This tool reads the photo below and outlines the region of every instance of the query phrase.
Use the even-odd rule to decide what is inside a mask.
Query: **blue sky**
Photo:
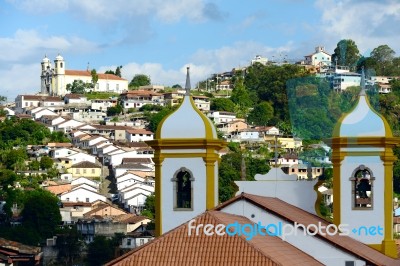
[[[191,65],[192,85],[213,73],[227,71],[235,67],[248,65],[251,59],[256,55],[277,59],[285,57],[292,59],[303,59],[305,55],[312,53],[316,46],[323,45],[330,54],[341,39],[354,39],[361,53],[368,56],[371,50],[382,44],[386,44],[396,51],[396,56],[400,56],[400,1],[394,0],[342,0],[251,0],[247,1],[227,0],[204,1],[200,0],[35,0],[0,0],[0,94],[12,100],[19,94],[39,92],[40,86],[40,63],[45,54],[53,61],[59,52],[65,59],[67,69],[82,70],[89,66],[100,72],[122,65],[122,76],[130,81],[135,74],[145,74],[150,76],[153,83],[170,86],[177,84],[184,85],[186,66]]]

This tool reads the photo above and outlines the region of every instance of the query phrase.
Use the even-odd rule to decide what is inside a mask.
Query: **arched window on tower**
[[[372,209],[373,205],[373,182],[375,179],[371,170],[367,166],[361,165],[355,169],[352,174],[350,180],[352,184],[352,188],[353,208],[356,209]]]
[[[174,176],[175,177],[170,180],[173,182],[174,204],[174,209],[192,209],[193,207],[192,197],[193,193],[192,188],[192,183],[194,180],[192,173],[187,169],[182,167],[182,168],[177,171]]]

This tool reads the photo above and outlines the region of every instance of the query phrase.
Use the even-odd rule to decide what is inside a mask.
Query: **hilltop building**
[[[65,96],[68,92],[66,89],[67,84],[72,84],[76,80],[80,80],[86,83],[92,83],[92,76],[90,70],[70,70],[66,69],[66,63],[64,59],[60,54],[54,59],[54,69],[49,59],[46,55],[41,64],[41,95]],[[111,74],[107,74],[97,73],[98,77],[98,81],[94,86],[93,91],[100,92],[110,92],[119,93],[128,90],[128,81],[118,76]]]

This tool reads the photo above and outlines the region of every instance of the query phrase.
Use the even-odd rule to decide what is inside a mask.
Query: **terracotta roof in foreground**
[[[261,208],[290,222],[296,222],[305,225],[306,227],[311,224],[314,225],[320,223],[324,226],[328,226],[330,223],[318,216],[310,213],[283,201],[277,198],[260,196],[244,193],[241,194],[223,203],[215,208],[216,210],[220,210],[234,202],[240,200],[246,200]],[[372,265],[400,265],[400,259],[394,259],[385,255],[378,251],[348,236],[341,235],[337,234],[333,235],[316,233],[316,236],[330,243],[336,247],[348,252],[365,260]]]
[[[310,256],[277,237],[271,236],[256,236],[249,241],[243,236],[214,235],[210,236],[203,234],[195,235],[195,229],[190,237],[188,234],[188,222],[147,243],[106,264],[107,266],[152,265],[169,265],[167,266],[182,265],[250,265],[254,266],[261,265],[273,266],[278,265],[302,265],[306,266],[319,265],[323,265]],[[253,222],[244,217],[225,213],[217,211],[208,211],[195,218],[197,223],[218,225],[216,224],[229,224],[235,222],[242,224]]]

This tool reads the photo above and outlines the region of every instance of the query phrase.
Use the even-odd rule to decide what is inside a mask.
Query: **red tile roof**
[[[60,97],[54,96],[49,96],[31,95],[22,95],[24,100],[33,100],[37,101],[52,102],[62,102],[62,99]]]
[[[74,76],[84,76],[91,77],[91,73],[89,71],[85,70],[65,70],[65,74],[67,75]],[[109,74],[97,73],[99,80],[126,80],[118,76],[111,74]]]
[[[245,236],[228,236],[227,234],[220,236],[215,234],[211,236],[207,236],[202,233],[198,235],[188,235],[188,223],[185,223],[148,243],[106,264],[107,266],[150,265],[166,265],[170,266],[177,265],[263,265],[271,266],[276,265],[302,265],[306,266],[317,265],[323,265],[313,258],[277,237],[271,236],[261,236],[259,235],[248,241]],[[242,224],[253,223],[246,218],[239,216],[216,211],[208,211],[195,218],[197,223],[218,225],[216,224],[229,224],[235,222]]]
[[[65,192],[66,192],[70,191],[72,187],[71,184],[63,184],[61,185],[53,185],[45,187],[45,189],[56,195],[59,195]]]
[[[315,225],[320,223],[324,226],[328,226],[330,223],[318,216],[314,215],[281,200],[277,198],[260,196],[244,193],[241,194],[223,203],[215,208],[216,210],[220,210],[234,202],[240,200],[246,200],[263,209],[286,220],[294,223],[295,222],[302,224],[306,227],[311,224]],[[325,235],[317,233],[318,237],[332,244],[336,247],[360,257],[373,265],[400,265],[400,259],[393,259],[366,245],[350,237],[337,234],[333,235],[325,234]]]

